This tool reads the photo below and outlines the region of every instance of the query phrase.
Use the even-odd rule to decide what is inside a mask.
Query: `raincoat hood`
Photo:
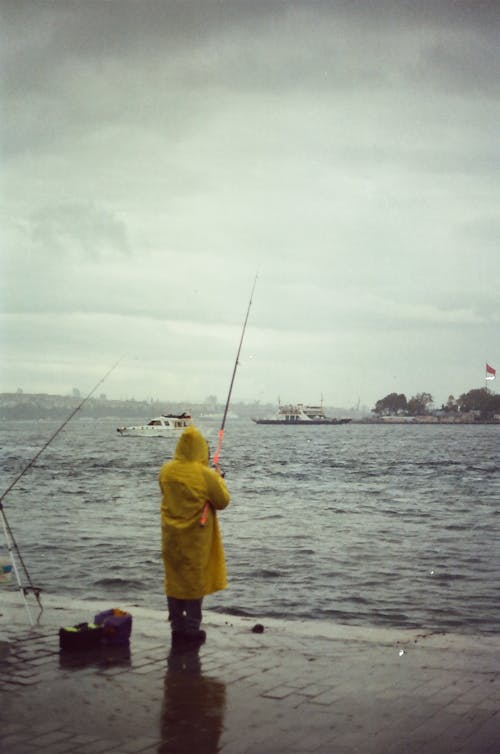
[[[174,456],[174,460],[179,461],[190,461],[199,462],[208,465],[209,455],[208,445],[200,431],[193,426],[189,426],[183,432],[177,444]]]

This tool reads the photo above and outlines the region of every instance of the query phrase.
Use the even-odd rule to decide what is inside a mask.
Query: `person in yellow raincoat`
[[[165,573],[165,584],[173,642],[204,642],[206,633],[200,630],[202,600],[204,596],[225,588],[227,584],[224,551],[216,511],[223,509],[229,504],[230,495],[220,474],[208,466],[209,454],[208,444],[199,430],[193,426],[189,426],[183,432],[177,444],[173,460],[164,464],[160,470],[158,480],[162,494],[161,511],[162,551]],[[208,501],[208,512],[205,525],[201,524],[203,509]]]

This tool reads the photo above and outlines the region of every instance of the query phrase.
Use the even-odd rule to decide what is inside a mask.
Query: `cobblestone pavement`
[[[56,600],[40,625],[30,628],[22,624],[22,612],[0,606],[0,628],[9,644],[0,643],[0,754],[177,754],[282,754],[324,754],[497,754],[500,749],[499,641],[496,637],[458,636],[401,631],[390,632],[321,624],[265,621],[263,634],[252,633],[253,621],[206,614],[207,643],[198,650],[171,651],[167,624],[162,614],[122,605],[133,614],[134,623],[130,647],[103,647],[82,653],[59,653],[57,626],[89,619],[89,615]]]

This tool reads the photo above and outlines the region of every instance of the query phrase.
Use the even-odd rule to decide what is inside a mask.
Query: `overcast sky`
[[[119,357],[124,358],[99,391],[111,397],[203,401],[210,393],[225,401],[254,277],[258,277],[233,394],[233,400],[318,402],[339,406],[369,405],[390,392],[430,392],[438,404],[484,383],[486,360],[500,371],[499,58],[500,5],[496,2],[449,0],[212,1],[90,0],[1,0],[1,391],[70,393],[75,386],[85,394]]]

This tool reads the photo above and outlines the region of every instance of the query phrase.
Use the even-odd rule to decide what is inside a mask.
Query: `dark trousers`
[[[171,597],[167,597],[169,616],[169,620],[173,631],[185,634],[195,634],[199,629],[202,618],[202,598],[195,600],[184,600]]]

